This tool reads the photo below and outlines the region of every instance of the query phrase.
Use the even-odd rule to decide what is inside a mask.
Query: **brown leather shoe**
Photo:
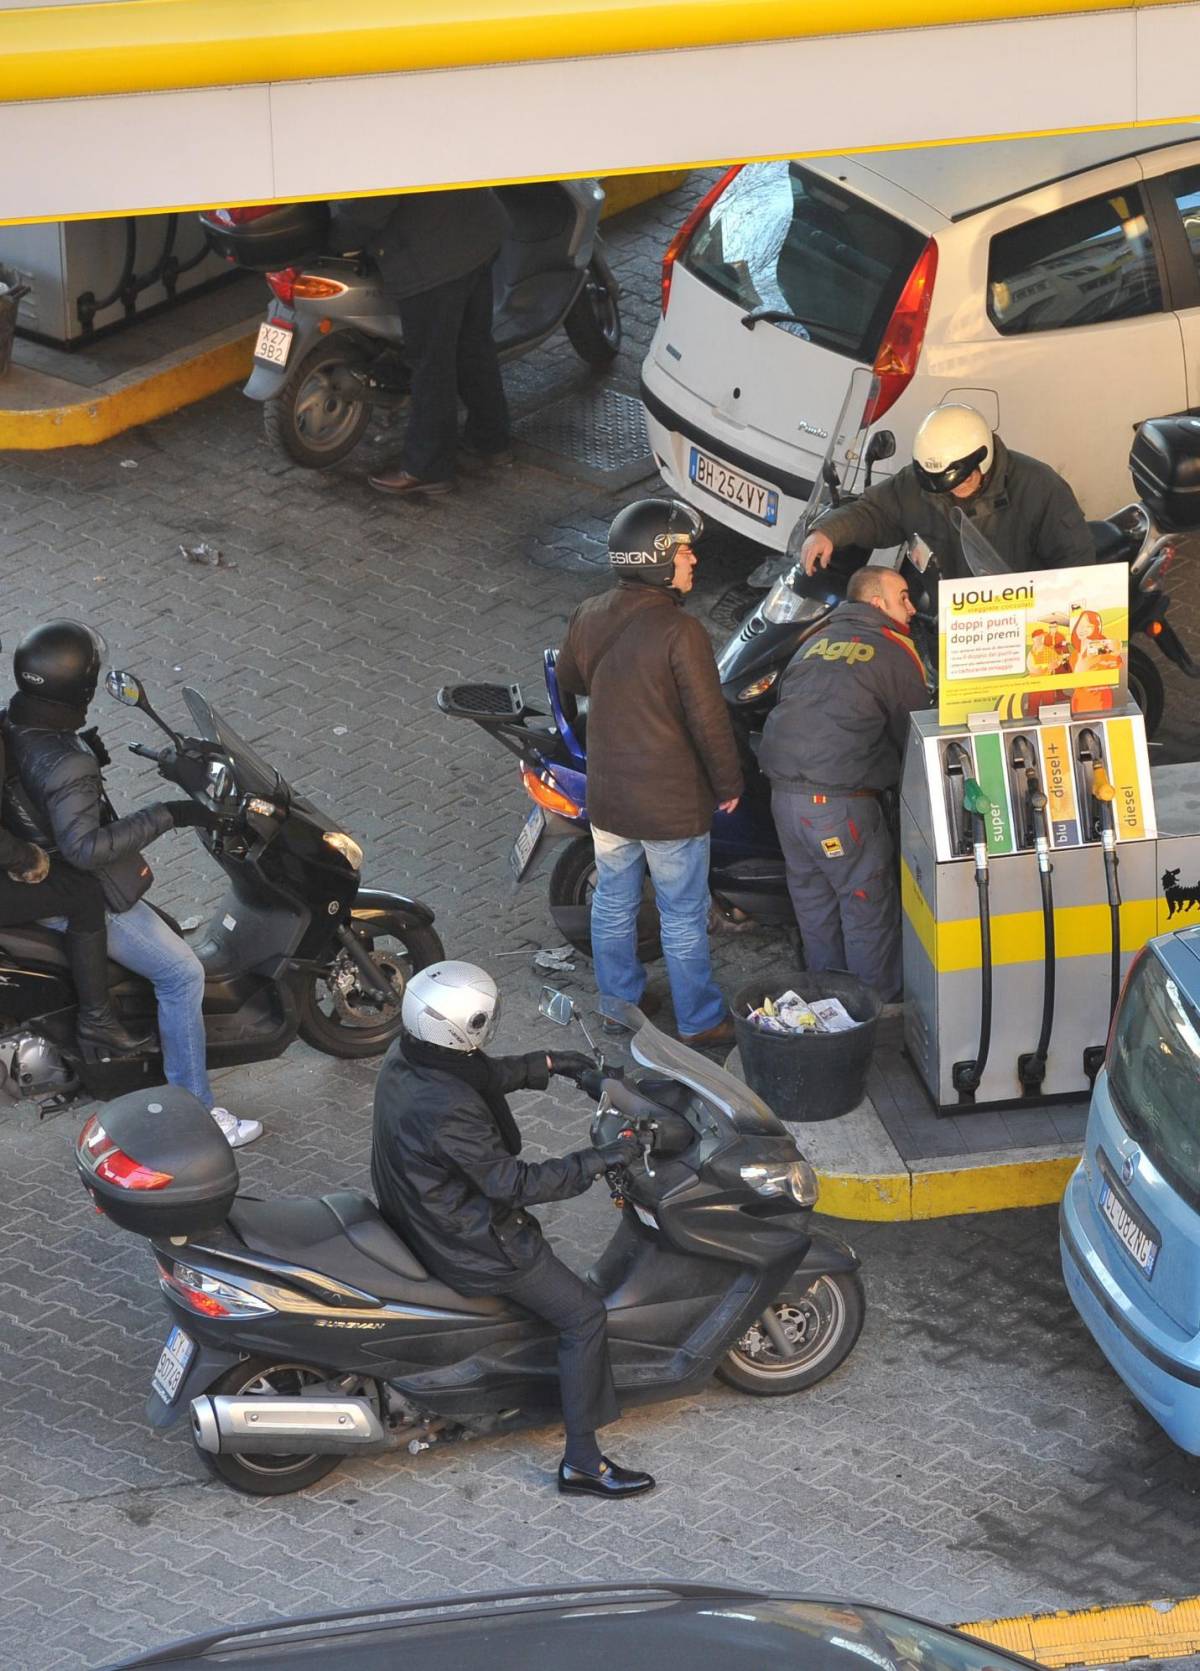
[[[387,475],[372,476],[368,477],[369,484],[378,491],[396,495],[439,495],[449,493],[454,485],[452,481],[429,481],[418,478],[405,471],[399,470]]]
[[[732,1015],[727,1015],[724,1019],[714,1026],[696,1035],[679,1035],[680,1041],[689,1047],[703,1049],[718,1047],[732,1047],[737,1040]]]

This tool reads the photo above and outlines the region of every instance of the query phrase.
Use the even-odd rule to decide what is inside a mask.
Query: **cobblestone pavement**
[[[90,1666],[212,1623],[461,1590],[669,1575],[872,1597],[947,1620],[1194,1591],[1198,1478],[1130,1402],[1075,1321],[1060,1284],[1051,1211],[918,1226],[855,1227],[869,1292],[869,1320],[853,1359],[826,1385],[796,1399],[755,1401],[721,1388],[622,1420],[611,1449],[658,1472],[662,1489],[614,1519],[599,1507],[560,1502],[550,1488],[555,1432],[346,1465],[310,1493],[277,1501],[241,1499],[207,1477],[185,1434],[151,1435],[140,1411],[164,1328],[146,1251],[89,1210],[69,1162],[82,1111],[42,1123],[22,1106],[4,1113],[0,1149],[0,1633],[4,1663],[24,1671]],[[533,949],[553,942],[542,880],[511,897],[505,856],[524,808],[511,763],[469,726],[441,719],[431,701],[439,683],[471,676],[519,677],[536,689],[540,648],[559,639],[570,608],[602,579],[536,563],[548,530],[610,517],[617,499],[524,464],[423,509],[373,498],[362,478],[389,441],[320,478],[281,466],[263,444],[258,413],[236,391],[95,450],[10,457],[0,465],[0,551],[5,579],[4,632],[58,613],[92,619],[169,715],[185,678],[205,690],[301,790],[323,799],[367,846],[367,881],[411,891],[434,905],[448,951],[494,968],[505,992],[504,1049],[535,1042]],[[373,1064],[337,1063],[296,1045],[282,1061],[220,1076],[221,1099],[264,1120],[268,1134],[241,1158],[246,1186],[268,1194],[365,1185]],[[629,388],[657,306],[657,251],[682,215],[685,193],[612,227],[630,337],[617,376]],[[217,892],[195,842],[181,834],[155,845],[160,899],[184,918],[201,913]],[[612,1221],[597,1191],[542,1215],[568,1258],[583,1266]],[[562,1104],[530,1096],[521,1111],[535,1154],[581,1142],[589,1110],[573,1091]],[[138,715],[103,705],[118,804],[151,797],[156,780],[117,746],[149,735]],[[586,382],[569,349],[556,344],[510,374],[524,405]],[[727,543],[703,563],[701,608],[744,573],[746,555]],[[750,957],[777,956],[780,946],[741,936],[717,948],[727,982]],[[188,564],[177,547],[202,538],[221,549],[229,567]],[[565,984],[587,995],[584,966]]]

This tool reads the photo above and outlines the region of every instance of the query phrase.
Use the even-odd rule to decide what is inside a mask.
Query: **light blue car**
[[[1087,1328],[1130,1391],[1183,1450],[1200,1456],[1200,932],[1199,928],[1159,937],[1148,944],[1131,969],[1092,1098],[1083,1157],[1066,1190],[1060,1212],[1060,1247],[1066,1287]]]

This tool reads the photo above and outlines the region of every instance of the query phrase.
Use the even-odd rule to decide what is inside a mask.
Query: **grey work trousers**
[[[874,988],[884,1003],[900,998],[902,985],[900,900],[893,845],[879,800],[872,796],[821,795],[775,786],[772,793],[772,810],[785,860],[788,888],[801,936],[806,966],[812,971],[847,970]]]
[[[607,1346],[607,1311],[602,1296],[543,1245],[529,1268],[495,1290],[558,1329],[558,1360],[561,1403],[566,1433],[573,1436],[590,1434],[617,1419],[619,1414]]]

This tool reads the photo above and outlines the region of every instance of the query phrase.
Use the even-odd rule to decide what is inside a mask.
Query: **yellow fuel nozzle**
[[[1115,797],[1115,790],[1109,778],[1105,767],[1098,763],[1093,765],[1092,774],[1092,794],[1094,799],[1102,803],[1111,803]]]

